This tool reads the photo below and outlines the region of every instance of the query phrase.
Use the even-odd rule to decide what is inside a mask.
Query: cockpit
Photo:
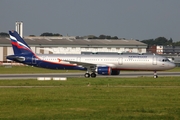
[[[162,62],[169,62],[171,61],[167,58],[163,59],[162,58]]]

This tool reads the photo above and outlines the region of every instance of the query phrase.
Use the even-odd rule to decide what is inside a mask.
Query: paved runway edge
[[[39,73],[35,74],[0,74],[0,80],[17,79],[37,79],[37,77],[84,77],[84,73]],[[121,72],[120,75],[115,76],[99,75],[96,77],[116,77],[125,78],[130,77],[128,78],[137,77],[153,77],[153,72],[141,72],[137,71],[139,72]],[[180,72],[158,72],[158,76],[160,77],[171,76],[180,76]]]

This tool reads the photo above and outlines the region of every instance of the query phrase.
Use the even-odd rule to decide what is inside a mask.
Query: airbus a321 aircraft
[[[158,78],[156,71],[159,71],[171,69],[175,67],[175,64],[171,62],[166,58],[158,55],[138,55],[140,54],[135,55],[129,54],[121,55],[110,55],[92,54],[88,55],[80,54],[76,55],[68,54],[35,54],[27,44],[19,35],[16,31],[9,31],[12,47],[13,47],[14,55],[11,55],[7,56],[7,59],[32,66],[46,68],[50,69],[77,70],[83,70],[88,71],[83,75],[87,78],[91,77],[94,78],[96,77],[96,74],[105,75],[118,75],[120,74],[120,70],[133,70],[133,71],[137,70],[154,71],[154,78]]]

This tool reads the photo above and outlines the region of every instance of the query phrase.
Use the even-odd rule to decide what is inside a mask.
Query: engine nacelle
[[[101,75],[119,75],[120,74],[120,70],[113,70],[109,67],[98,67],[96,70],[97,73]]]
[[[112,70],[111,75],[119,75],[120,74],[120,70]]]
[[[101,75],[111,75],[112,71],[113,70],[109,67],[98,67],[97,69],[97,73]]]

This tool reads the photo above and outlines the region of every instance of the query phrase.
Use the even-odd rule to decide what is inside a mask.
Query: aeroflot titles
[[[131,58],[147,58],[147,56],[128,56]]]

